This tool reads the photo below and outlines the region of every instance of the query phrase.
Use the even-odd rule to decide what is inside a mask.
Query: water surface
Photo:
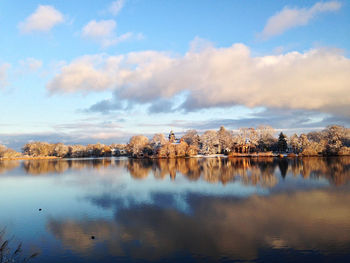
[[[330,158],[278,159],[274,158],[254,159],[245,158],[231,159],[211,159],[135,160],[123,158],[67,160],[0,161],[0,229],[5,228],[6,238],[10,238],[13,248],[19,241],[23,243],[23,256],[39,251],[39,256],[31,262],[228,262],[294,262],[298,261],[321,262],[350,262],[350,157]]]

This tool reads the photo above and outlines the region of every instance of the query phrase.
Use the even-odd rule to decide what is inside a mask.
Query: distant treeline
[[[51,143],[35,141],[36,142],[30,142],[24,145],[22,149],[22,153],[19,153],[0,144],[0,158],[12,159],[16,158],[31,157],[47,157],[70,158],[95,157],[108,157],[114,155],[121,155],[126,153],[125,149],[127,145],[123,144],[118,144],[106,145],[98,143],[97,144],[81,145],[66,145],[62,143]]]
[[[327,156],[350,155],[350,129],[342,126],[332,125],[322,130],[299,135],[295,134],[289,137],[282,132],[279,133],[278,137],[275,137],[276,132],[271,126],[260,126],[257,128],[241,128],[237,131],[230,131],[221,126],[218,131],[212,130],[207,131],[200,135],[196,130],[188,130],[180,139],[176,139],[174,134],[171,132],[167,140],[163,134],[155,134],[151,140],[144,136],[140,135],[132,137],[127,146],[128,154],[134,157],[166,158],[192,156],[199,154],[203,155],[224,154],[231,156],[248,155],[253,155],[258,153],[265,156],[281,153],[297,154],[303,156],[311,156],[322,155]]]
[[[164,134],[156,134],[150,139],[142,135],[132,136],[127,144],[118,144],[106,145],[98,143],[86,145],[66,145],[62,143],[32,142],[27,143],[22,149],[22,153],[19,153],[0,144],[0,158],[41,157],[77,158],[82,157],[97,157],[120,156],[122,155],[139,158],[164,158],[187,157],[194,156],[199,154],[203,155],[224,154],[233,156],[236,155],[250,155],[255,154],[268,155],[274,153],[284,153],[297,154],[303,156],[309,156],[322,155],[327,156],[350,155],[350,129],[342,126],[332,125],[320,131],[315,131],[305,134],[295,134],[289,137],[282,132],[275,138],[276,131],[271,126],[260,126],[257,128],[241,128],[237,131],[231,131],[226,129],[222,126],[218,131],[210,130],[200,134],[195,130],[188,130],[181,138],[177,138],[171,131],[167,139]]]

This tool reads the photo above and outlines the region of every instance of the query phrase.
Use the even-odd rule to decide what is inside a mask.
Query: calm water
[[[0,229],[5,228],[5,237],[11,239],[10,246],[15,247],[18,243],[23,242],[23,256],[39,251],[39,256],[31,262],[228,262],[232,261],[247,262],[350,262],[350,157],[342,158],[307,158],[302,160],[256,159],[202,159],[150,160],[106,159],[23,161],[0,162]]]

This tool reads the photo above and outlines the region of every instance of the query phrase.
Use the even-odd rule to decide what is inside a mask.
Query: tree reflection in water
[[[314,158],[292,159],[262,158],[258,159],[250,158],[223,159],[213,158],[207,158],[199,159],[195,158],[185,159],[181,158],[177,159],[141,160],[132,160],[128,161],[126,166],[132,177],[136,179],[144,179],[151,175],[156,178],[163,179],[169,176],[173,181],[179,173],[192,181],[202,179],[210,183],[220,183],[225,184],[239,180],[248,185],[260,185],[266,187],[273,187],[278,181],[278,173],[275,172],[277,167],[282,178],[286,178],[287,174],[296,176],[300,175],[304,178],[326,178],[331,184],[340,185],[347,183],[350,178],[350,157],[337,157],[333,158]]]
[[[126,261],[154,260],[174,262],[185,261],[254,260],[261,262],[271,262],[262,255],[281,253],[292,258],[297,254],[321,255],[320,261],[332,261],[346,262],[350,257],[350,183],[350,157],[328,158],[281,159],[277,158],[242,158],[228,159],[206,158],[142,160],[109,158],[103,159],[45,160],[28,160],[20,162],[0,162],[0,174],[10,186],[19,184],[25,193],[10,208],[18,206],[18,210],[37,205],[34,201],[45,199],[47,214],[40,212],[40,218],[32,212],[16,212],[13,217],[15,221],[30,215],[29,219],[38,230],[44,224],[41,234],[49,232],[49,242],[41,244],[48,258],[68,259],[66,262],[87,262],[113,262],[121,258]],[[289,258],[280,258],[273,262],[286,262]],[[28,226],[26,234],[30,235],[32,225]],[[12,174],[18,177],[7,180]],[[51,175],[63,175],[56,179]],[[35,187],[27,191],[29,185]],[[29,177],[22,180],[21,175]]]
[[[0,159],[0,174],[10,171],[16,168],[20,165],[20,161],[1,161]]]
[[[71,169],[73,170],[94,169],[98,171],[106,168],[121,167],[127,169],[133,179],[144,179],[149,176],[153,176],[158,179],[162,179],[169,177],[174,181],[179,174],[191,181],[195,181],[201,179],[210,183],[220,183],[225,184],[239,180],[245,184],[250,185],[260,185],[266,187],[273,187],[278,181],[278,171],[282,178],[293,175],[297,176],[301,175],[304,178],[324,178],[334,185],[342,185],[347,183],[350,178],[350,157],[343,157],[321,158],[314,157],[298,159],[294,158],[289,159],[285,158],[281,159],[265,157],[267,158],[237,158],[229,159],[207,158],[201,158],[157,159],[153,160],[147,159],[99,159],[39,160],[27,160],[22,162],[16,161],[0,161],[0,174],[13,169],[20,167],[28,174],[33,175],[57,174],[66,172]]]

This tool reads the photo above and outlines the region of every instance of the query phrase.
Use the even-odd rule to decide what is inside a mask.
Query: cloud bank
[[[20,22],[18,26],[20,30],[22,33],[43,32],[47,32],[51,30],[56,25],[64,22],[64,18],[63,14],[52,6],[48,5],[39,5],[35,12],[28,17],[26,19],[24,22]]]
[[[341,3],[337,1],[332,1],[328,2],[319,2],[315,4],[309,8],[294,8],[286,7],[281,11],[269,18],[261,34],[262,39],[267,39],[275,35],[279,35],[288,30],[295,27],[307,25],[310,21],[312,19],[319,14],[327,12],[338,11],[341,7]]]
[[[199,50],[192,47],[184,56],[177,56],[163,52],[153,51],[134,52],[118,56],[96,55],[83,56],[62,67],[61,71],[47,84],[47,88],[51,93],[94,92],[109,90],[113,91],[118,101],[126,101],[136,103],[152,103],[160,100],[173,98],[182,93],[185,98],[183,103],[179,108],[188,111],[213,107],[223,107],[237,105],[243,105],[251,108],[261,106],[269,108],[298,109],[313,110],[350,116],[350,60],[336,50],[320,49],[313,49],[303,53],[297,52],[291,52],[279,55],[252,56],[249,48],[242,44],[234,44],[226,48],[217,48],[209,46]]]
[[[3,144],[18,151],[29,141],[43,141],[51,143],[55,143],[62,142],[66,144],[81,144],[86,145],[90,143],[96,143],[98,142],[108,144],[119,142],[123,143],[127,142],[134,133],[126,133],[121,125],[111,122],[92,122],[90,123],[79,121],[75,123],[68,123],[55,125],[53,131],[20,133],[0,133],[0,144]]]

